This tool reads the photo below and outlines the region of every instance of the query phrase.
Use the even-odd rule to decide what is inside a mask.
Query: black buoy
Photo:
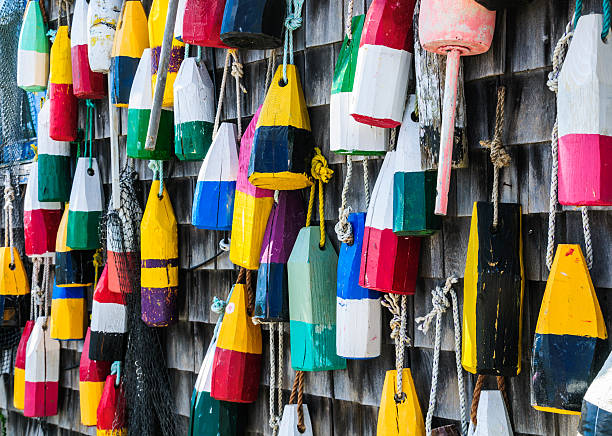
[[[282,0],[227,0],[221,28],[221,39],[227,46],[246,49],[271,49],[280,47],[282,43],[282,38],[285,10]]]

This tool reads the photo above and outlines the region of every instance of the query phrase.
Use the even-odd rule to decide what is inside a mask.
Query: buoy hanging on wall
[[[71,58],[71,46],[70,39],[68,35],[68,26],[59,26],[54,42],[51,48],[49,86],[48,96],[50,101],[50,114],[49,137],[57,141],[75,141],[77,137],[77,100],[73,93],[73,88]]]
[[[228,46],[222,42],[220,37],[222,21],[226,3],[226,0],[186,0],[185,9],[183,20],[182,37],[185,43],[206,47],[228,48]]]
[[[31,320],[27,320],[19,342],[15,359],[13,393],[13,405],[16,409],[23,410],[24,408],[25,394],[25,367],[27,343],[34,327],[35,321]]]
[[[87,0],[76,0],[72,22],[71,35],[71,56],[72,68],[73,90],[74,94],[77,98],[88,99],[98,99],[103,98],[106,94],[107,81],[103,73],[95,73],[90,69],[88,54],[88,24],[87,20],[88,8]]]
[[[609,128],[612,122],[612,113],[607,110],[607,103],[612,96],[612,92],[607,74],[599,69],[612,61],[612,46],[601,40],[602,14],[593,14],[580,17],[559,76],[557,100],[559,146],[558,155],[559,170],[558,193],[559,202],[564,205],[581,205],[604,206],[612,205],[612,180],[609,169],[612,164],[612,149],[609,144],[612,140]]]
[[[117,374],[110,374],[106,379],[102,395],[97,410],[97,436],[125,436],[127,433],[127,425],[125,413],[125,406],[124,389],[117,380]]]
[[[389,131],[379,127],[372,126],[358,122],[350,115],[350,106],[354,88],[355,73],[361,36],[366,15],[359,15],[352,18],[352,38],[345,37],[335,67],[332,84],[330,106],[330,150],[336,153],[343,154],[366,155],[379,155],[385,153],[388,140]]]
[[[257,188],[248,181],[248,168],[257,121],[262,107],[259,107],[248,126],[241,139],[238,161],[238,171],[235,194],[230,251],[230,262],[250,270],[257,269],[260,265],[260,256],[267,222],[274,202],[273,198],[274,192],[266,189]]]
[[[413,49],[412,20],[415,4],[415,0],[374,0],[368,9],[359,45],[359,53],[357,59],[350,111],[351,115],[358,122],[374,126],[389,128],[398,126],[401,122],[404,111],[410,72]]]
[[[233,217],[234,197],[238,172],[237,133],[236,125],[231,123],[222,123],[200,169],[193,201],[192,212],[192,225],[200,229],[223,230],[227,231],[231,229]]]
[[[58,230],[57,235],[55,251],[55,284],[60,287],[65,286],[88,286],[94,283],[94,271],[93,260],[94,250],[72,250],[66,245],[69,211],[69,206],[68,202],[65,206]]]
[[[226,0],[220,32],[220,37],[224,44],[242,49],[257,50],[273,49],[281,46],[283,30],[285,6],[281,0]]]
[[[610,395],[612,391],[612,353],[611,353],[596,377],[590,385],[583,399],[580,423],[578,429],[579,436],[606,436],[612,434],[612,399]]]
[[[536,327],[532,356],[531,403],[536,410],[579,416],[583,399],[589,383],[600,369],[607,351],[607,331],[599,304],[580,245],[560,244],[557,249],[547,282]]]
[[[469,436],[487,436],[491,435],[502,436],[513,436],[512,427],[504,399],[501,391],[497,390],[483,390],[480,394],[476,415],[477,423],[475,426],[471,420],[470,423]]]
[[[255,187],[277,190],[291,190],[300,189],[313,185],[309,178],[311,161],[314,151],[314,142],[311,131],[310,121],[299,76],[295,65],[287,64],[287,84],[283,80],[283,65],[278,67],[266,96],[257,124],[249,166],[249,180]]]
[[[59,287],[54,282],[52,297],[50,323],[50,337],[59,340],[80,340],[84,338],[85,334],[87,303],[87,287]]]
[[[108,73],[110,68],[110,61],[116,27],[120,16],[123,0],[90,0],[87,17],[88,47],[88,55],[90,68],[93,72]]]
[[[149,47],[147,18],[141,0],[125,0],[117,27],[112,49],[109,74],[111,75],[111,91],[112,103],[119,107],[128,107],[130,93],[139,63],[144,50]]]
[[[161,111],[158,133],[155,150],[151,151],[145,149],[146,136],[152,107],[153,93],[150,85],[152,76],[151,69],[151,49],[146,48],[143,52],[135,74],[129,97],[127,143],[126,147],[128,156],[136,159],[167,160],[172,159],[173,121],[173,112],[168,110]]]
[[[203,159],[211,146],[215,115],[214,90],[213,83],[203,61],[198,64],[194,57],[184,59],[177,74],[174,86],[174,133],[175,153],[179,160],[198,161]]]
[[[397,436],[404,435],[425,436],[425,426],[410,368],[404,368],[402,371],[402,392],[407,395],[403,402],[396,403],[395,399],[397,382],[396,384],[397,370],[390,370],[386,372],[382,393],[377,425],[377,436]]]
[[[298,424],[299,420],[298,415],[298,411],[299,405],[295,404],[286,404],[283,410],[283,413],[278,432],[278,436],[313,436],[312,424],[307,404],[302,404],[303,422],[304,420],[305,431],[301,432],[298,428]]]
[[[19,36],[17,62],[17,86],[25,91],[32,92],[44,91],[47,87],[49,71],[49,42],[46,34],[47,30],[38,0],[29,0],[27,3]]]
[[[85,338],[81,355],[79,369],[79,393],[80,403],[81,423],[86,426],[95,426],[97,423],[97,412],[104,389],[106,377],[110,374],[110,368],[111,362],[105,361],[97,361],[91,360],[89,356],[90,344],[90,329],[88,329]]]

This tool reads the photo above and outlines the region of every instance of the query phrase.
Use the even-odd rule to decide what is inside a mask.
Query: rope
[[[304,371],[296,371],[296,375],[294,381],[289,402],[289,404],[293,404],[297,402],[297,409],[298,421],[297,428],[300,433],[304,433],[306,429],[304,422],[304,415],[302,405],[303,405]]]
[[[352,39],[352,21],[354,5],[354,0],[349,0],[347,11],[345,30],[346,35],[349,41]]]
[[[497,95],[496,118],[494,136],[492,140],[488,141],[480,141],[481,146],[490,149],[490,158],[494,168],[494,173],[492,194],[493,208],[493,228],[496,229],[498,225],[499,207],[499,173],[501,168],[508,167],[511,161],[510,157],[506,151],[502,143],[504,120],[504,111],[506,88],[502,86],[497,89]]]
[[[236,108],[238,131],[238,141],[240,141],[242,134],[242,119],[240,91],[245,95],[247,92],[246,88],[240,83],[240,81],[244,74],[243,65],[239,62],[237,49],[230,49],[229,52],[232,56],[232,60],[231,75],[235,78],[236,90]]]
[[[610,30],[611,17],[610,0],[603,0],[603,17],[601,38],[605,43]],[[580,1],[582,0],[577,0]]]
[[[339,220],[335,227],[335,231],[340,242],[352,245],[354,240],[353,236],[352,227],[348,222],[348,217],[352,211],[351,207],[347,205],[347,198],[350,181],[352,174],[352,160],[350,155],[346,156],[347,171],[344,182],[341,197],[341,206],[339,209]]]
[[[451,303],[448,299],[447,294],[450,294],[452,302],[453,322],[455,342],[455,355],[461,418],[462,435],[466,435],[468,431],[468,425],[466,411],[466,401],[464,389],[463,372],[461,364],[461,328],[459,318],[457,296],[452,286],[458,282],[457,276],[453,275],[446,280],[444,287],[437,286],[432,292],[432,301],[433,309],[426,315],[415,320],[419,325],[416,327],[425,334],[427,333],[431,323],[436,318],[434,354],[431,387],[428,409],[426,419],[426,432],[427,436],[431,436],[433,415],[436,405],[437,386],[439,370],[439,358],[441,347],[441,326],[442,316],[451,305]]]
[[[365,194],[366,210],[366,212],[369,207],[370,201],[370,191],[369,174],[368,165],[369,159],[368,157],[364,157],[362,162],[363,166],[364,180],[364,190]]]
[[[577,26],[577,24],[579,19],[582,14],[583,6],[583,0],[576,0],[575,10],[573,24],[573,26],[574,30]]]
[[[276,53],[276,49],[272,49],[268,58],[267,63],[266,75],[265,84],[265,93],[269,89],[271,82],[273,72],[275,67]]]
[[[215,118],[213,132],[212,136],[214,141],[217,134],[220,122],[221,111],[223,102],[225,95],[225,89],[227,78],[230,59],[231,53],[230,55],[231,49],[226,50],[226,57],[225,59],[222,80],[220,87],[220,91]]]
[[[99,278],[99,270],[104,264],[102,253],[102,249],[97,249],[94,254],[93,257],[93,263],[95,270],[94,291],[97,287],[97,286]]]
[[[406,333],[407,301],[406,295],[402,295],[386,293],[380,303],[391,312],[392,316],[390,323],[391,332],[390,336],[395,342],[396,364],[396,393],[394,397],[397,404],[405,401],[406,395],[403,391],[403,375],[404,353],[405,349],[411,342]]]
[[[289,54],[289,63],[294,65],[293,42],[293,32],[302,25],[302,8],[305,0],[287,0],[286,18],[284,23],[285,27],[285,34],[283,58],[283,75],[284,83],[287,83],[287,58]]]
[[[10,265],[14,270],[15,266],[14,245],[14,240],[12,216],[13,210],[14,208],[13,203],[15,199],[15,192],[11,182],[11,178],[10,173],[7,172],[5,176],[4,202],[5,234],[4,246],[10,248],[11,261]]]
[[[85,149],[85,154],[87,154],[87,149],[89,149],[89,164],[88,168],[91,169],[93,160],[93,124],[94,112],[95,104],[90,99],[86,99],[86,135],[85,142],[86,140]]]
[[[470,413],[470,418],[475,427],[477,424],[477,411],[479,403],[481,392],[484,385],[485,375],[479,374],[477,380],[474,390]],[[501,376],[497,376],[496,378],[498,389],[501,393],[508,412],[510,411],[509,402],[506,386],[505,377]]]
[[[325,244],[325,228],[324,205],[324,184],[328,183],[333,175],[333,171],[328,166],[328,162],[322,154],[320,148],[315,147],[315,154],[312,159],[311,166],[311,174],[314,180],[318,181],[319,191],[319,195],[318,199],[319,203],[320,233],[320,241],[319,245],[322,249]],[[306,227],[310,226],[312,219],[316,185],[316,183],[311,186],[306,225]]]
[[[255,303],[255,294],[253,281],[253,277],[254,271],[242,268],[246,270],[246,274],[245,285],[247,293],[247,301],[248,305],[247,309],[247,313],[250,317],[253,315]]]
[[[42,257],[37,256],[32,259],[33,264],[32,279],[30,313],[30,320],[36,320],[38,317],[38,298],[40,290],[39,278],[40,268],[42,261]]]
[[[282,416],[282,390],[283,368],[283,355],[284,351],[283,336],[283,326],[281,322],[269,322],[270,330],[269,336],[270,346],[270,375],[269,398],[269,425],[272,429],[275,436],[277,435]],[[275,326],[277,327],[278,335],[278,361],[277,359],[275,339],[274,334]],[[278,362],[278,370],[277,367],[277,360]]]
[[[161,199],[163,196],[164,183],[163,180],[164,175],[163,172],[163,160],[150,160],[148,166],[153,172],[153,180],[159,179],[160,183],[159,191],[157,196]]]
[[[44,302],[43,311],[43,315],[48,319],[49,313],[48,314],[49,307],[49,291],[51,288],[51,283],[50,279],[51,275],[50,268],[51,270],[51,257],[45,257],[44,262],[43,279],[41,293],[43,293],[43,297],[42,299]],[[43,327],[46,328],[47,319]]]

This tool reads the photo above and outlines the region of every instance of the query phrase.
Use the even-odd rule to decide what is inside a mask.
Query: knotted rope
[[[453,321],[455,344],[455,355],[460,406],[462,435],[467,435],[468,427],[466,408],[466,401],[464,389],[463,371],[461,364],[461,328],[459,318],[457,296],[452,286],[458,282],[457,276],[453,275],[446,280],[444,287],[437,286],[432,292],[432,301],[433,309],[426,315],[415,320],[419,325],[416,327],[425,334],[428,332],[430,325],[434,318],[436,318],[434,352],[431,386],[428,409],[426,419],[426,432],[427,436],[431,436],[433,414],[435,410],[437,398],[437,386],[439,370],[439,358],[441,347],[441,326],[442,316],[452,304]],[[451,297],[451,301],[447,298],[448,293]]]
[[[296,403],[298,407],[297,408],[298,421],[297,428],[300,433],[304,433],[306,429],[304,422],[303,403],[304,377],[304,371],[296,371],[294,382],[292,388],[289,404],[293,404]]]
[[[470,413],[470,418],[475,427],[477,424],[477,414],[478,406],[482,389],[484,385],[485,375],[479,374],[477,380],[474,391],[473,396]],[[496,376],[496,378],[498,389],[501,393],[508,412],[510,411],[509,402],[506,387],[505,377],[501,376]]]
[[[283,75],[284,83],[287,83],[287,58],[289,55],[289,63],[294,65],[293,42],[293,32],[302,25],[302,8],[305,0],[287,0],[286,18],[284,23],[285,27],[284,49],[283,56]]]
[[[15,192],[11,182],[11,178],[10,173],[7,172],[5,176],[4,199],[4,207],[5,233],[4,246],[9,248],[11,259],[9,267],[13,270],[15,267],[14,244],[14,235],[12,217],[14,207],[13,205],[15,198]]]
[[[324,204],[324,184],[328,183],[333,175],[333,171],[328,167],[328,163],[318,147],[315,147],[315,153],[311,163],[311,175],[314,180],[318,181],[319,191],[318,201],[319,205],[320,231],[320,241],[319,245],[322,249],[325,244],[325,227]],[[310,226],[312,219],[315,195],[315,191],[317,183],[314,183],[311,188],[306,223],[306,227]]]
[[[396,360],[395,364],[396,370],[396,392],[394,399],[396,403],[401,403],[406,399],[406,395],[403,391],[403,375],[404,355],[405,349],[411,342],[406,333],[407,303],[407,296],[405,295],[386,293],[380,303],[391,312],[392,316],[390,323],[391,332],[390,337],[395,343],[395,348]]]
[[[238,141],[240,141],[242,134],[242,132],[241,98],[240,93],[246,94],[247,92],[246,88],[240,83],[240,81],[244,74],[243,69],[243,65],[239,62],[237,49],[228,50],[232,57],[232,61],[231,74],[235,79],[236,89],[236,112],[237,116],[238,136]]]
[[[148,166],[153,172],[153,180],[159,179],[160,183],[159,189],[158,196],[161,199],[163,196],[164,183],[163,178],[164,177],[163,170],[163,160],[150,160]]]
[[[341,197],[341,206],[339,209],[339,220],[334,229],[340,242],[352,245],[354,240],[353,235],[352,227],[348,222],[348,217],[352,211],[351,207],[347,203],[347,198],[350,182],[352,175],[352,160],[350,155],[346,155],[347,170],[343,186]]]
[[[502,86],[497,89],[497,97],[496,116],[494,136],[492,140],[486,141],[480,141],[481,146],[485,147],[490,149],[490,158],[494,168],[494,173],[492,193],[493,211],[493,228],[496,229],[498,225],[499,210],[499,177],[500,169],[509,166],[511,160],[502,143],[504,120],[504,112],[506,88]]]

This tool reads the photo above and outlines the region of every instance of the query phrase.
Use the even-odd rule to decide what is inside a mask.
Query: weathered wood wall
[[[487,199],[492,185],[492,170],[487,151],[478,144],[493,134],[497,85],[508,86],[504,141],[513,160],[510,167],[502,171],[501,200],[523,204],[523,236],[526,273],[522,375],[510,381],[511,414],[517,435],[574,435],[578,418],[537,412],[529,406],[530,348],[548,271],[545,264],[548,200],[551,162],[549,140],[555,113],[554,95],[545,85],[551,66],[551,54],[574,8],[571,0],[535,0],[528,6],[498,14],[494,43],[488,54],[464,60],[470,166],[453,172],[449,200],[449,216],[444,219],[443,230],[423,243],[418,294],[408,299],[412,321],[431,309],[430,290],[453,272],[463,278],[472,202]],[[236,275],[225,253],[196,271],[190,268],[216,255],[221,233],[198,230],[190,225],[192,197],[199,164],[174,162],[166,167],[167,183],[179,223],[181,280],[180,285],[180,322],[165,332],[167,360],[178,415],[186,433],[191,392],[217,316],[208,309],[213,296],[225,297]],[[304,23],[295,36],[296,56],[316,140],[332,163],[336,174],[326,190],[326,213],[328,236],[337,244],[332,228],[337,218],[345,169],[342,158],[329,155],[328,139],[330,90],[333,69],[341,43],[348,0],[307,0],[303,11]],[[306,375],[306,397],[316,435],[374,435],[380,394],[385,372],[394,366],[394,351],[385,321],[386,342],[380,359],[348,362],[347,370]],[[591,273],[608,326],[612,329],[612,271],[608,263],[612,256],[612,213],[604,209],[591,212],[595,265]],[[436,419],[440,423],[457,420],[459,413],[454,364],[451,315],[445,316]],[[74,368],[61,371],[61,415],[49,419],[51,434],[95,434],[95,430],[83,428],[79,423],[78,370]],[[414,343],[409,356],[423,412],[427,409],[433,353],[433,334],[423,335],[412,326],[409,333]],[[266,64],[264,52],[241,53],[245,68],[245,85],[249,92],[242,97],[244,127],[262,101]],[[264,365],[259,402],[249,406],[245,435],[268,435],[268,365]],[[95,152],[99,157],[105,182],[109,184],[109,131],[105,102],[97,105]],[[580,212],[571,209],[558,216],[557,242],[583,242]],[[11,382],[6,385],[9,408],[9,434],[21,435],[34,426],[11,408]],[[355,166],[349,204],[356,210],[365,210],[361,165]],[[80,343],[63,344],[61,368],[78,366]],[[286,402],[293,375],[289,362],[287,329],[283,382]],[[234,86],[230,86],[222,118],[230,121],[236,117]],[[137,164],[145,193],[150,183],[151,173],[144,162]],[[600,1],[586,0],[584,13],[601,12]],[[224,53],[216,51],[216,76],[219,84]],[[355,0],[355,13],[364,13],[370,0]],[[465,387],[470,400],[475,378],[468,375]],[[381,161],[370,161],[370,176],[373,181]],[[57,17],[55,2],[48,2],[50,17]],[[126,132],[126,111],[121,117],[121,131]],[[207,65],[211,68],[211,52],[207,52]],[[461,303],[461,280],[457,288]],[[125,136],[119,146],[125,147]]]

